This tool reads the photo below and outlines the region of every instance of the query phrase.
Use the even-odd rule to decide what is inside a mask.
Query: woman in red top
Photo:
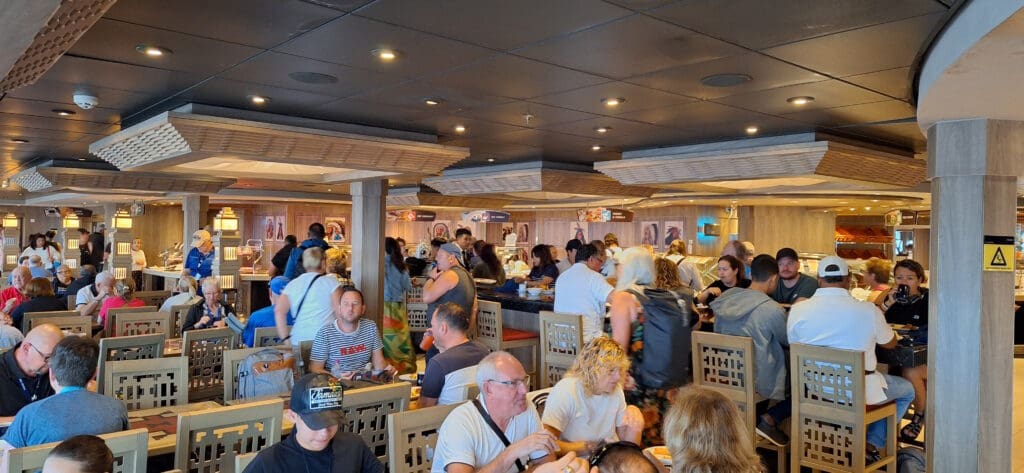
[[[134,297],[135,287],[134,280],[130,277],[116,281],[114,286],[112,297],[107,297],[103,302],[98,315],[98,323],[104,326],[108,311],[113,308],[130,307],[140,307],[145,305],[143,301]]]

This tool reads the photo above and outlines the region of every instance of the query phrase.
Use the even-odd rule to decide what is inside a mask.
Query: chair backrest
[[[148,306],[160,307],[164,302],[167,299],[172,295],[172,291],[138,291],[134,293],[134,297],[143,301]]]
[[[229,328],[213,328],[207,329],[185,331],[183,339],[182,356],[188,360],[189,374],[188,388],[190,401],[216,398],[223,394],[224,373],[223,356],[224,351],[238,348],[238,335]]]
[[[743,415],[751,439],[756,439],[755,433],[756,421],[754,372],[753,359],[753,340],[748,337],[732,336],[707,332],[693,331],[692,336],[693,383],[698,386],[709,388],[721,393],[734,402]]]
[[[539,415],[542,415],[552,388],[548,387],[543,389],[534,390],[527,393],[527,401],[532,403],[535,407]]]
[[[223,351],[224,378],[223,379],[223,399],[225,402],[238,399],[238,366],[250,355],[266,348],[263,347],[256,347],[252,348],[232,349]]]
[[[110,449],[114,457],[114,464],[113,473],[145,473],[148,456],[147,452],[148,446],[149,434],[146,429],[135,429],[121,432],[99,435]],[[35,473],[41,469],[46,458],[49,454],[60,442],[55,442],[22,448],[9,450],[8,473]]]
[[[123,401],[129,411],[176,405],[184,405],[188,403],[188,360],[183,357],[166,357],[154,359],[111,361],[105,362],[102,392],[106,395]]]
[[[310,340],[300,342],[300,356],[301,368],[300,372],[304,374],[308,373],[309,368],[312,345],[313,341]]]
[[[423,301],[422,294],[422,284],[427,278],[415,278],[419,284],[413,286],[412,290],[406,292],[406,305],[408,325],[411,332],[425,332],[429,326],[431,314],[426,314],[428,304]]]
[[[142,335],[104,338],[99,340],[100,354],[98,364],[98,390],[102,395],[104,387],[103,383],[107,361],[115,361],[149,359],[162,358],[166,336],[162,334],[153,334],[151,335]]]
[[[449,413],[463,403],[458,403],[393,413],[387,417],[388,441],[388,455],[391,473],[430,473],[432,466],[433,452],[437,442],[438,430]]]
[[[35,327],[47,323],[55,325],[65,332],[71,334],[76,334],[88,337],[92,337],[92,318],[88,316],[74,315],[67,315],[65,316],[37,317],[32,319],[30,330]]]
[[[68,294],[66,297],[66,306],[70,309],[75,308],[77,305],[77,294]]]
[[[161,312],[156,311],[150,312],[122,313],[117,316],[114,334],[116,336],[145,335],[161,333],[169,336],[173,329],[173,315],[168,312]]]
[[[281,341],[277,332],[277,328],[272,326],[273,327],[259,327],[254,330],[253,347],[267,347],[280,345]]]
[[[256,456],[258,452],[250,452],[252,453],[240,454],[235,456],[235,471],[239,473],[243,472],[247,466],[251,463]]]
[[[22,326],[18,328],[21,329],[23,333],[28,333],[37,324],[33,325],[34,319],[39,318],[61,317],[70,316],[76,316],[81,314],[76,310],[66,310],[62,311],[52,311],[30,312],[23,313]]]
[[[478,302],[477,327],[477,340],[487,346],[493,351],[500,350],[503,337],[502,316],[501,304],[497,302],[480,300]]]
[[[282,402],[279,398],[262,401],[179,414],[176,433],[175,468],[186,471],[234,473],[236,455],[256,452],[281,440],[283,413]]]
[[[572,365],[581,349],[583,341],[582,316],[577,314],[558,313],[550,311],[540,311],[541,347],[541,377],[539,385],[543,387],[550,387],[557,383],[564,375]]]
[[[180,338],[182,335],[182,324],[192,306],[188,304],[183,304],[179,305],[175,305],[171,307],[170,311],[173,317],[174,329],[173,333],[169,336],[172,338]]]
[[[412,385],[406,382],[401,382],[365,388],[354,389],[345,393],[344,408],[347,424],[342,424],[342,429],[359,435],[374,453],[387,469],[388,453],[387,455],[388,442],[387,417],[391,414],[408,410]]]
[[[155,312],[159,310],[156,306],[142,306],[138,307],[126,307],[112,308],[108,310],[104,323],[104,333],[108,335],[112,333],[112,331],[116,326],[117,316],[121,314],[147,312]]]

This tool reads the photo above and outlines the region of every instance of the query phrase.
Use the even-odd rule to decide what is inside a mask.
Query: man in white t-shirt
[[[302,341],[313,340],[321,326],[333,319],[334,299],[338,296],[334,290],[341,284],[333,276],[325,274],[324,253],[323,249],[313,246],[302,253],[302,265],[306,272],[288,283],[274,307],[275,320],[278,333],[282,341],[289,340],[294,347],[299,346]],[[294,324],[290,329],[287,324],[287,317],[289,312],[294,315]]]
[[[904,379],[875,371],[877,362],[875,352],[876,345],[886,348],[896,347],[897,337],[878,308],[873,303],[855,300],[849,293],[849,268],[844,260],[836,256],[829,256],[822,259],[818,267],[818,276],[819,287],[811,298],[795,304],[791,308],[787,324],[788,339],[791,344],[805,344],[840,349],[863,351],[864,357],[866,404],[875,405],[895,399],[897,410],[897,419],[902,419],[915,395],[912,385]],[[878,454],[877,449],[885,447],[886,427],[884,420],[873,423],[868,428],[867,435],[869,464]]]
[[[76,305],[75,309],[79,311],[80,315],[95,317],[98,313],[104,299],[112,294],[112,290],[114,283],[114,278],[112,274],[108,272],[101,272],[95,276],[94,284],[81,288],[76,295]]]
[[[611,301],[613,288],[599,271],[604,263],[605,254],[592,244],[582,245],[576,254],[576,263],[559,276],[554,299],[554,311],[559,313],[582,314],[583,334],[584,343],[602,335],[607,303]]]
[[[529,378],[519,361],[507,352],[499,351],[486,356],[477,367],[477,381],[481,394],[475,401],[462,404],[451,412],[440,427],[431,473],[470,473],[480,471],[499,473],[514,473],[520,470],[516,464],[536,466],[554,460],[553,453],[556,449],[555,438],[543,428],[535,407],[526,400]],[[485,412],[510,443],[507,447],[484,418]]]

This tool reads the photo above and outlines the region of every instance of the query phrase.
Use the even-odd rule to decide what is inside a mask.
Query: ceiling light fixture
[[[748,135],[752,135],[758,133],[759,129],[757,126],[747,126],[745,130]]]
[[[332,75],[321,73],[305,71],[299,71],[295,72],[288,73],[289,78],[298,82],[309,84],[329,84],[338,82],[338,78]]]
[[[61,116],[71,116],[76,114],[76,112],[71,110],[65,109],[54,109],[51,111]]]
[[[493,158],[487,158],[487,161],[490,162],[495,162],[495,159]]]
[[[599,127],[595,127],[594,130],[596,132],[602,134],[609,132],[612,128],[613,127],[609,127],[601,126]]]
[[[454,126],[454,131],[457,133],[463,133],[466,131],[466,127],[465,126],[461,124],[458,124]]]
[[[445,102],[444,101],[444,100],[440,98],[426,98],[423,100],[426,105],[431,106],[437,106]]]
[[[173,52],[166,48],[150,45],[142,44],[138,44],[135,49],[139,52],[147,56],[156,58],[171,54]]]
[[[382,48],[380,49],[375,49],[371,51],[372,55],[383,61],[388,62],[395,60],[399,56],[399,52],[395,50],[387,48]]]
[[[607,107],[616,107],[625,101],[625,99],[620,97],[613,97],[611,98],[606,98],[602,99],[602,103]]]
[[[592,151],[599,151],[603,148],[599,145],[593,145],[591,148]]]
[[[24,144],[29,143],[29,140],[21,138],[12,138],[11,137],[10,142],[17,144]]]
[[[9,187],[10,183],[10,180],[8,179],[2,179],[4,180],[0,181],[0,188],[1,188],[5,189]]]
[[[815,98],[810,96],[798,96],[792,97],[787,99],[787,102],[793,105],[802,106],[807,104],[815,100]]]
[[[700,81],[703,85],[711,87],[731,87],[739,85],[752,80],[751,76],[745,74],[733,73],[722,73],[703,77]]]
[[[78,161],[86,161],[86,158],[77,158]]]
[[[264,105],[270,101],[270,98],[268,97],[257,95],[249,95],[248,97],[251,102],[256,105]]]

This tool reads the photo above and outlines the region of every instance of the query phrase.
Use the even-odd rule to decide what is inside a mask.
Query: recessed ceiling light
[[[756,126],[747,126],[745,130],[748,135],[752,135],[757,133],[760,129]]]
[[[869,206],[865,206],[864,209],[866,211],[870,211],[871,209],[871,207]]]
[[[854,211],[857,210],[853,207],[850,207],[849,209],[850,211]]]
[[[592,151],[599,151],[603,148],[599,145],[593,145],[591,148]]]
[[[694,199],[690,199],[689,198],[688,202],[692,203],[696,201]]]
[[[795,97],[792,97],[786,100],[789,103],[798,106],[802,106],[807,104],[815,100],[814,97],[808,96],[799,96]]]
[[[626,101],[625,99],[620,97],[613,97],[611,98],[605,98],[601,100],[603,104],[608,107],[615,107]]]
[[[596,132],[602,134],[609,132],[612,128],[613,127],[609,127],[601,126],[599,127],[595,127],[594,130]]]
[[[86,161],[86,158],[76,158],[80,161]]]
[[[487,161],[489,162],[493,162],[496,160],[493,158],[487,158]]]
[[[423,100],[426,105],[431,106],[436,106],[441,104],[444,103],[444,99],[438,98],[426,98]]]
[[[463,125],[459,124],[454,126],[454,131],[457,133],[463,133],[466,131],[466,127]]]
[[[61,116],[71,116],[76,114],[76,112],[71,110],[65,109],[54,109],[51,111]]]
[[[752,77],[748,75],[735,73],[726,73],[724,74],[717,74],[704,77],[700,80],[703,85],[713,87],[732,87],[752,80]]]
[[[333,189],[332,188],[328,188],[327,191],[329,192],[333,192]]]
[[[371,51],[372,55],[383,61],[388,62],[395,60],[400,54],[398,51],[392,49],[386,48],[382,48],[380,49],[375,49]]]
[[[30,142],[29,140],[21,138],[12,138],[11,137],[10,142],[18,144],[25,144]]]
[[[135,47],[137,51],[150,57],[162,57],[166,55],[171,54],[172,51],[166,48],[150,45],[140,44]]]
[[[300,71],[296,72],[292,72],[288,74],[291,79],[300,82],[310,84],[326,84],[338,82],[338,78],[332,75],[321,73],[305,71]]]
[[[871,201],[876,203],[880,201],[877,199],[871,199],[873,200]]]
[[[251,102],[256,105],[264,105],[270,101],[270,98],[268,97],[257,95],[249,95],[248,97]]]

